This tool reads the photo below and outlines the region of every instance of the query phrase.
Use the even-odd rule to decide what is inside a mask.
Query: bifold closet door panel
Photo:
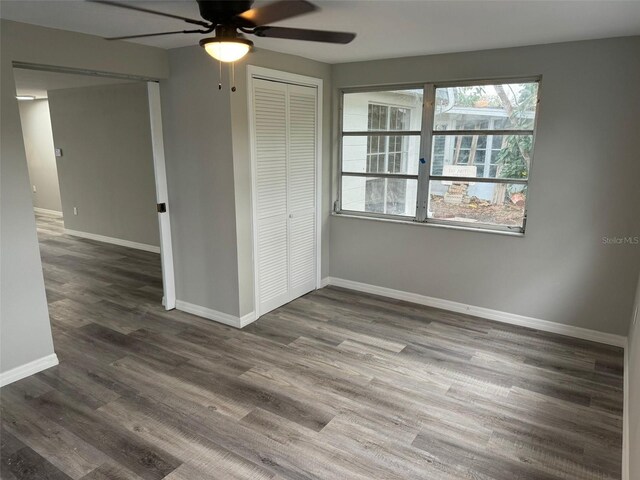
[[[291,300],[316,288],[316,193],[317,119],[317,89],[310,87],[288,85],[288,175],[289,235],[289,280]]]
[[[254,79],[253,102],[255,165],[256,225],[255,240],[257,244],[256,252],[257,285],[259,300],[259,312],[263,314],[289,301],[290,296],[289,275],[288,227],[287,180],[287,84]]]

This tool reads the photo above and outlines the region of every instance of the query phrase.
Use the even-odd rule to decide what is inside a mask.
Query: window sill
[[[522,232],[514,232],[498,230],[494,230],[483,228],[478,228],[456,225],[449,225],[436,223],[422,222],[418,222],[410,220],[405,220],[393,218],[386,218],[364,215],[360,215],[352,213],[344,213],[332,212],[330,216],[367,220],[380,222],[401,224],[424,227],[429,227],[453,230],[469,231],[473,232],[489,234],[494,234],[513,237],[523,237],[526,235]]]

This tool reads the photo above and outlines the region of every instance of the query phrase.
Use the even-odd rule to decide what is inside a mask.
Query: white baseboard
[[[572,326],[535,318],[461,303],[383,287],[328,276],[328,284],[331,285],[419,304],[475,316],[504,323],[532,328],[538,330],[565,335],[581,339],[622,347],[626,346],[626,337],[624,336],[601,332],[580,327]]]
[[[176,309],[192,314],[227,325],[237,328],[242,328],[256,320],[254,312],[250,312],[249,314],[240,317],[221,312],[201,306],[180,300],[176,300]]]
[[[54,366],[58,365],[59,362],[56,354],[54,353],[10,370],[0,373],[0,387],[4,386]]]
[[[622,480],[631,480],[629,471],[630,465],[630,459],[629,444],[630,438],[629,399],[630,378],[629,375],[629,349],[626,345],[624,355],[624,372],[623,389],[624,393],[623,400],[623,429],[622,462]]]
[[[256,314],[255,316],[255,311],[253,311],[241,317],[240,318],[240,328],[242,328],[256,321],[257,319]]]
[[[60,211],[53,210],[41,208],[39,207],[34,207],[33,209],[35,213],[61,218],[63,217],[63,213]]]
[[[135,242],[96,234],[72,230],[64,228],[64,233],[70,235],[93,240],[117,245],[150,252],[155,253],[160,253],[160,247],[152,245]]]

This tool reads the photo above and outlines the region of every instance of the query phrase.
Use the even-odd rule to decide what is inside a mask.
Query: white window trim
[[[527,223],[527,212],[531,196],[528,190],[522,226],[517,228],[500,225],[460,222],[428,218],[429,182],[434,176],[436,180],[446,180],[450,177],[430,175],[430,170],[434,123],[435,88],[464,86],[487,85],[503,83],[538,83],[537,106],[533,129],[518,131],[522,134],[532,135],[532,148],[530,155],[529,175],[526,181],[511,179],[499,179],[456,177],[451,179],[459,181],[490,181],[490,183],[521,183],[529,186],[531,181],[541,92],[542,75],[525,77],[514,77],[444,82],[431,82],[420,84],[397,84],[380,86],[345,88],[339,89],[337,133],[339,143],[337,151],[338,159],[338,169],[337,194],[332,215],[397,223],[490,233],[503,234],[519,237],[524,236]],[[343,132],[343,125],[344,94],[395,90],[398,89],[423,89],[423,114],[422,127],[419,133],[421,141],[419,162],[416,217],[365,212],[342,209],[342,176],[411,178],[415,179],[416,175],[374,174],[343,172],[342,141],[345,136],[368,136],[371,132]],[[473,130],[471,134],[482,134],[493,135],[512,134],[514,130]],[[373,132],[375,134],[390,135],[417,135],[418,131]],[[463,135],[466,131],[453,131]]]

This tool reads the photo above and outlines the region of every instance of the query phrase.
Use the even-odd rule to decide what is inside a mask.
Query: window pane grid
[[[499,183],[520,184],[525,185],[528,183],[527,179],[496,178],[484,177],[475,177],[453,176],[435,175],[431,175],[429,180],[436,181],[444,181],[456,183]]]
[[[358,172],[343,172],[341,176],[350,177],[355,177],[378,178],[387,178],[410,179],[417,179],[420,177],[417,175],[406,174],[386,173],[380,173]],[[475,177],[473,181],[477,180]],[[495,180],[494,178],[490,180]],[[456,179],[459,177],[455,177]]]
[[[441,136],[439,130],[434,130],[432,156],[433,164],[430,172],[432,176],[437,175],[465,177],[527,179],[529,171],[529,160],[532,143],[532,135],[506,136],[482,135],[447,137]],[[505,163],[505,158],[510,161]]]
[[[458,130],[433,130],[432,133],[444,136],[473,135],[531,135],[534,133],[533,130],[522,130],[500,129],[483,129],[473,130],[462,129]]]
[[[464,84],[441,87],[426,83],[422,90],[380,90],[343,95],[342,138],[360,136],[366,143],[365,166],[354,168],[352,159],[347,172],[341,156],[342,176],[361,183],[364,203],[361,207],[349,202],[346,183],[341,182],[340,198],[342,210],[382,217],[412,216],[421,222],[468,226],[497,230],[524,231],[526,215],[525,206],[532,153],[534,128],[537,109],[537,79],[521,82]],[[366,111],[367,122],[359,129],[353,121],[347,128],[344,123],[349,116],[356,117],[357,111],[345,109],[347,95],[367,96]],[[420,152],[413,151],[408,139],[418,137],[422,140]],[[423,112],[415,109],[415,98],[428,99]],[[409,107],[396,102],[414,94],[414,104]],[[418,208],[409,208],[407,203],[415,198],[418,190]],[[420,160],[417,174],[407,169],[416,167],[416,159]],[[415,128],[419,119],[424,126],[419,130]]]
[[[383,136],[387,136],[390,134],[406,136],[421,136],[421,131],[409,130],[392,130],[370,131],[364,130],[362,131],[353,131],[343,132],[342,135],[344,137],[359,136],[368,136],[372,137]]]

